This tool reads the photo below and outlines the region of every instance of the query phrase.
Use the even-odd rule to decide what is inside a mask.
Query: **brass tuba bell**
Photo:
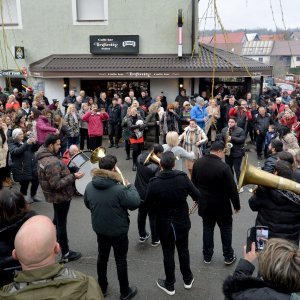
[[[240,178],[239,177],[238,190],[239,190],[244,186],[248,184],[253,184],[270,188],[277,189],[288,190],[300,195],[300,184],[296,182],[270,173],[259,169],[248,163],[248,157],[246,154],[243,159]]]
[[[96,163],[102,158],[106,156],[106,148],[104,147],[99,147],[94,150],[93,151],[90,158],[91,163],[95,164]],[[127,186],[126,182],[122,173],[119,168],[115,164],[115,170],[120,176],[122,180],[122,184],[125,186]]]

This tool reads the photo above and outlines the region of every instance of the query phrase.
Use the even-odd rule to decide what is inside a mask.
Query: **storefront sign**
[[[90,36],[90,53],[95,54],[139,54],[139,35],[124,35],[98,36]]]
[[[15,59],[25,59],[25,52],[24,47],[16,46],[14,47]]]
[[[23,73],[21,71],[5,70],[0,70],[0,77],[5,77],[16,78],[23,77]]]

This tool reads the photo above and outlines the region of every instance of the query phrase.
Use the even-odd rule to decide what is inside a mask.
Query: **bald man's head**
[[[48,217],[39,215],[31,218],[24,223],[18,232],[15,238],[15,249],[13,252],[13,257],[19,260],[22,266],[22,270],[26,270],[38,268],[55,263],[55,257],[60,249],[59,245],[56,240],[56,233],[55,228],[52,222]]]

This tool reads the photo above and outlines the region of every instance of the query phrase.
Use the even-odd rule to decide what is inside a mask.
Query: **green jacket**
[[[113,237],[119,236],[128,232],[129,228],[129,219],[127,209],[134,210],[138,208],[140,204],[140,197],[135,187],[131,185],[127,187],[121,184],[122,180],[119,174],[112,171],[101,169],[93,169],[93,179],[86,187],[84,198],[85,205],[91,212],[93,230],[98,234]]]
[[[96,300],[103,299],[103,296],[99,286],[95,279],[84,274],[65,267],[59,264],[54,264],[43,268],[18,272],[14,278],[14,282],[1,288],[0,291],[0,299],[7,300],[41,300],[45,299],[50,300],[79,300],[77,299]]]

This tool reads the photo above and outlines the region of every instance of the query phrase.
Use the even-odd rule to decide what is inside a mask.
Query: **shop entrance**
[[[106,92],[109,99],[113,98],[115,93],[123,98],[127,96],[129,92],[129,90],[133,89],[135,93],[135,97],[138,98],[143,90],[147,90],[150,95],[150,80],[136,80],[134,81],[126,80],[81,80],[81,89],[85,91],[88,96],[93,97],[99,98],[100,92]]]

